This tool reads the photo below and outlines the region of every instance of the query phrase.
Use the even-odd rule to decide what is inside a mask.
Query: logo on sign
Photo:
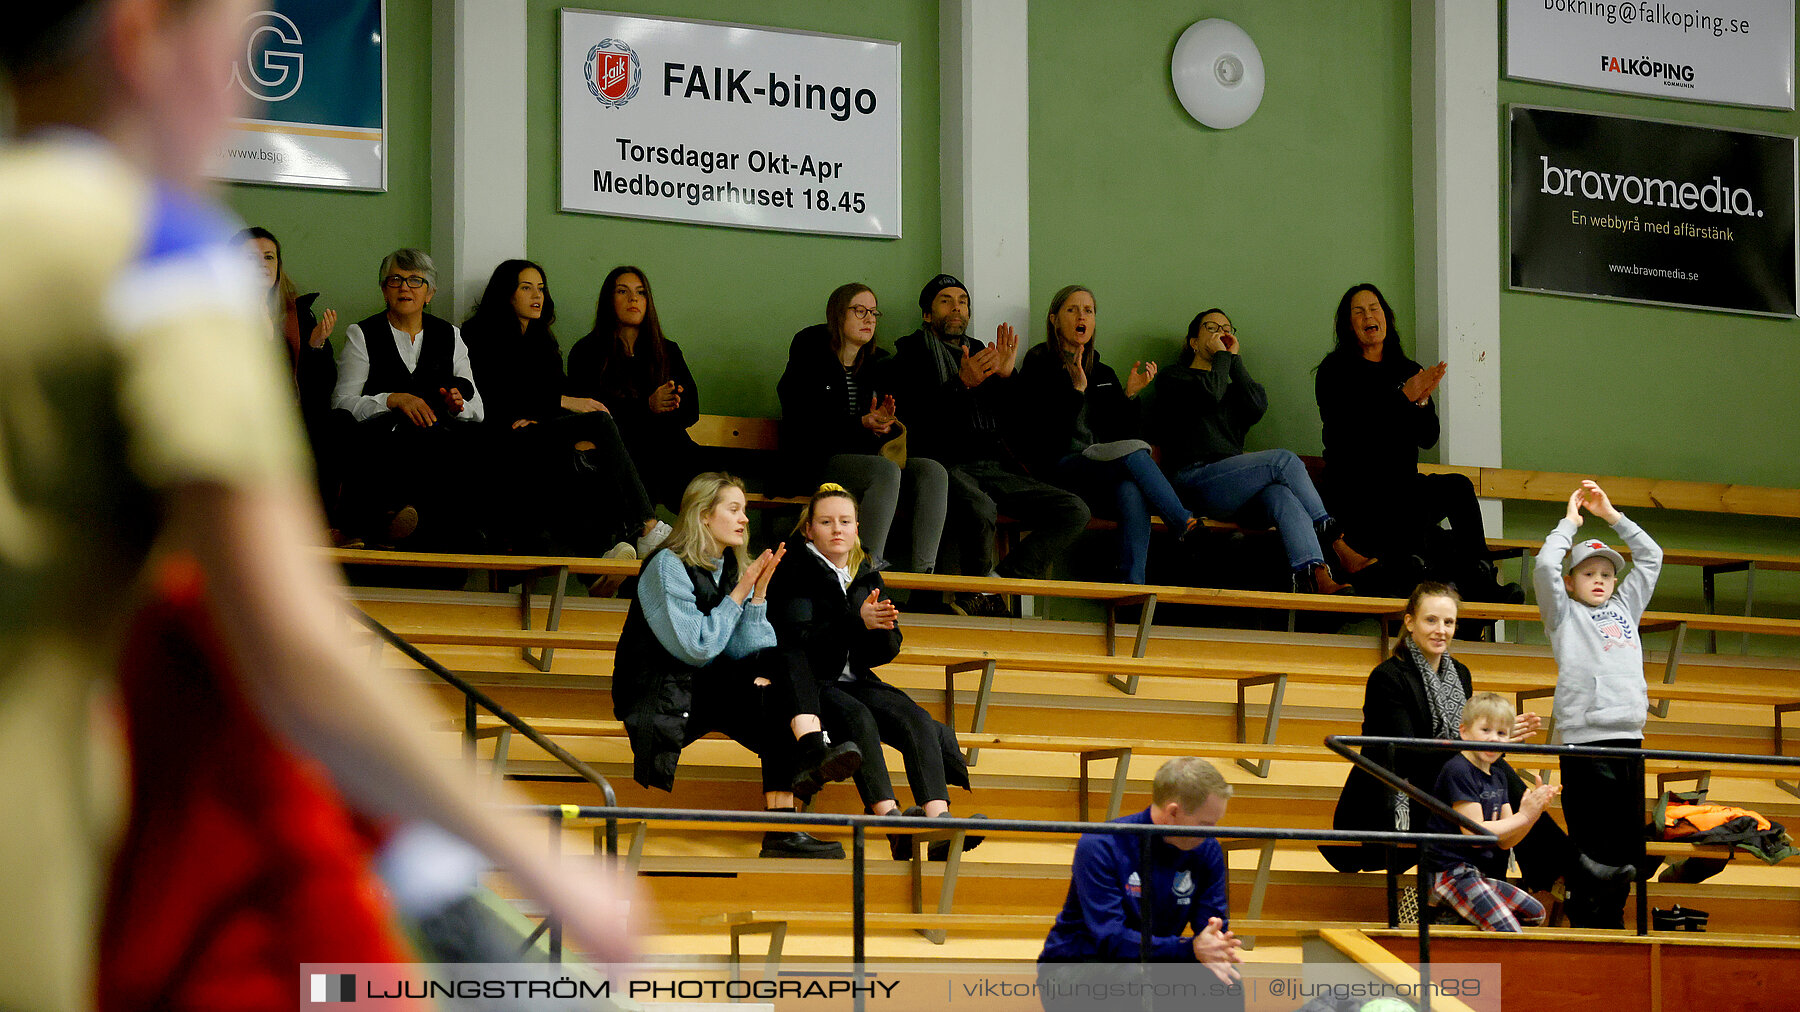
[[[602,104],[611,107],[621,107],[638,94],[641,81],[642,66],[640,57],[623,41],[608,37],[590,49],[584,62],[584,73],[590,93]]]
[[[301,87],[304,69],[304,57],[300,49],[303,42],[298,26],[290,19],[272,10],[264,10],[251,15],[245,22],[247,27],[245,59],[233,65],[233,79],[251,97],[263,102],[280,102],[292,96]]]

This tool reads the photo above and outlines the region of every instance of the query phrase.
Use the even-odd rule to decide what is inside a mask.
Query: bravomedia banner
[[[731,24],[563,9],[560,24],[560,182],[562,210],[750,228],[897,238],[901,235],[899,43]]]
[[[1507,0],[1507,73],[1510,77],[1610,91],[1707,102],[1794,110],[1795,37],[1794,0]]]
[[[1510,284],[1513,289],[1791,317],[1796,307],[1796,138],[1521,105],[1509,106],[1510,162],[1509,196]]]

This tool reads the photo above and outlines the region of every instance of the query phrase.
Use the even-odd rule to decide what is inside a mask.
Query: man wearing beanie
[[[950,474],[949,507],[937,572],[1029,578],[1047,578],[1052,563],[1085,528],[1091,514],[1077,494],[1028,477],[1006,444],[1001,431],[1013,409],[1013,376],[1019,337],[1009,324],[1000,323],[992,346],[968,335],[970,297],[962,281],[942,273],[926,284],[920,297],[922,328],[898,340],[881,385],[894,393],[901,420],[907,425],[909,452],[943,462]],[[996,548],[996,520],[1001,511],[1018,520],[1027,536],[1001,563]],[[988,613],[998,610],[991,599],[974,607]]]

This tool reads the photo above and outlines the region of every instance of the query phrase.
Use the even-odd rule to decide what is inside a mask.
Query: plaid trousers
[[[1525,891],[1503,880],[1487,878],[1471,865],[1460,863],[1450,869],[1437,871],[1431,881],[1431,897],[1450,906],[1466,921],[1488,931],[1520,932],[1524,923],[1535,926],[1545,923],[1546,913],[1541,903]]]

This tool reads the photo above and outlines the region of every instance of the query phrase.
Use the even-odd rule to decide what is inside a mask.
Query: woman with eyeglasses
[[[1190,506],[1207,515],[1275,525],[1281,535],[1296,592],[1333,594],[1349,592],[1350,576],[1371,563],[1350,548],[1316,490],[1301,459],[1283,448],[1245,453],[1245,436],[1267,411],[1266,391],[1248,372],[1234,325],[1223,311],[1213,307],[1191,320],[1184,346],[1174,366],[1159,377],[1152,430],[1162,452],[1161,464]],[[1322,549],[1327,545],[1333,552],[1329,562]]]
[[[802,329],[792,340],[787,366],[777,386],[782,409],[780,445],[792,468],[793,485],[810,488],[829,481],[850,490],[861,504],[862,546],[873,558],[884,559],[896,516],[902,512],[911,519],[905,560],[894,560],[895,567],[914,572],[933,572],[943,527],[948,489],[948,472],[938,461],[908,455],[894,397],[878,390],[876,378],[888,353],[874,343],[880,314],[876,296],[868,286],[850,282],[831,292],[825,310],[825,322]]]
[[[664,336],[647,276],[640,267],[622,265],[609,272],[600,287],[593,328],[571,348],[568,358],[568,395],[593,401],[610,414],[617,425],[644,484],[654,500],[676,510],[689,480],[696,474],[697,446],[686,431],[699,417],[698,389],[679,346]]]
[[[555,534],[583,553],[617,559],[647,557],[671,530],[659,519],[611,415],[598,400],[561,393],[566,383],[561,349],[552,329],[557,316],[543,266],[525,259],[509,259],[498,265],[462,331],[487,404],[493,456],[503,485],[520,489],[552,483],[550,500],[563,506]],[[493,505],[503,513],[502,529],[514,550],[526,553],[549,549],[540,497],[497,496]]]

